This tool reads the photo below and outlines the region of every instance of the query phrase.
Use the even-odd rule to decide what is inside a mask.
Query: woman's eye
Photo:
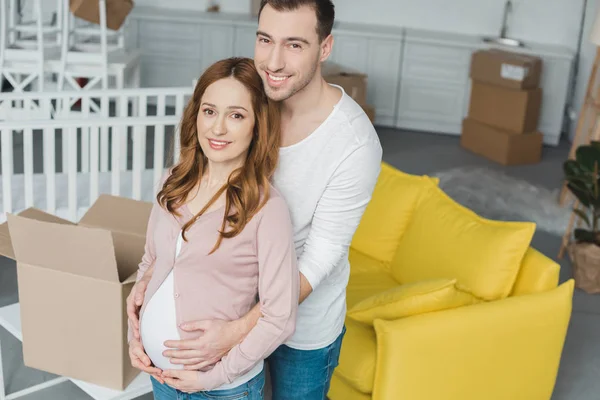
[[[214,113],[214,111],[210,109],[206,109],[203,111],[205,115],[213,115]]]
[[[233,114],[234,119],[242,119],[243,117],[244,116],[238,113],[234,113],[236,114]]]

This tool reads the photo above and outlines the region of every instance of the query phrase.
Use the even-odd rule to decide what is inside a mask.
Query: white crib
[[[0,151],[2,189],[0,199],[0,222],[4,222],[8,213],[17,213],[31,206],[76,222],[100,194],[106,193],[141,200],[151,201],[162,172],[179,158],[178,128],[184,107],[193,91],[192,86],[177,88],[153,88],[51,93],[2,93],[0,100]],[[62,162],[57,165],[59,150]],[[146,155],[149,148],[152,152],[151,158]],[[79,101],[81,107],[71,107]]]

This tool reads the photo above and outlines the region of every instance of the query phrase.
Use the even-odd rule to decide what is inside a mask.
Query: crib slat
[[[69,151],[68,142],[67,137],[68,133],[66,129],[62,129],[62,141],[61,145],[62,149],[62,173],[66,173],[68,169],[68,157],[67,155]],[[63,119],[67,119],[71,118],[71,109],[70,105],[71,101],[71,98],[66,98],[58,102],[61,104],[61,116]]]
[[[90,151],[91,155],[90,158],[90,192],[89,205],[91,206],[95,202],[98,197],[99,189],[99,151],[100,127],[91,127],[90,130]]]
[[[86,127],[81,127],[81,171],[85,173],[89,172],[90,158],[90,130]],[[85,119],[89,118],[90,112],[90,98],[86,96],[82,100],[82,104],[81,109],[82,111],[81,116]]]
[[[142,163],[142,170],[146,170],[146,156],[147,134],[147,125],[143,125],[139,128],[143,133],[141,136],[140,150],[143,158]],[[146,117],[148,115],[147,104],[148,99],[146,95],[141,95],[139,103],[140,105],[140,110],[139,117],[142,118]]]
[[[43,136],[44,162],[44,174],[46,178],[46,211],[49,213],[54,214],[56,210],[56,194],[55,155],[56,149],[55,136],[55,132],[53,128],[44,128]]]
[[[160,181],[164,168],[164,148],[165,132],[165,128],[164,124],[158,124],[155,126],[154,145],[154,157],[153,168],[154,170],[153,183],[156,184]],[[165,107],[165,96],[159,94],[157,104],[157,116],[165,116],[166,112]]]
[[[180,154],[179,129],[179,125],[178,124],[174,130],[173,141],[173,145],[174,153],[173,151],[174,165],[179,161]],[[184,110],[184,95],[179,93],[176,97],[176,114],[175,114],[178,118],[182,117]]]
[[[145,168],[146,138],[146,125],[138,124],[133,127],[134,134],[133,147],[133,167],[132,172],[133,176],[132,195],[134,199],[139,200],[141,199],[141,184],[142,172]],[[143,95],[139,97],[139,116],[144,118],[147,114],[147,97]]]
[[[120,161],[120,170],[125,171],[127,170],[128,140],[128,131],[126,125],[122,125],[118,127],[118,139],[120,143],[120,151],[119,155]],[[128,110],[129,106],[128,101],[128,96],[122,94],[119,98],[119,105],[120,109],[119,113],[119,117],[128,117]]]
[[[12,188],[13,166],[13,130],[8,128],[1,129],[1,145],[2,167],[2,181],[3,199],[2,197],[4,212],[7,213],[12,212]]]
[[[69,219],[74,222],[78,221],[77,176],[77,128],[68,128],[62,132],[66,132],[67,136],[66,141],[68,145],[68,150],[67,154],[68,162],[68,211]]]
[[[132,198],[137,200],[141,200],[141,179],[143,156],[142,150],[141,143],[143,139],[142,135],[145,135],[145,125],[140,126],[136,125],[132,128],[134,129],[133,144],[133,149],[132,188]]]
[[[112,133],[111,152],[112,156],[111,163],[111,194],[117,197],[120,193],[120,185],[121,163],[122,152],[121,148],[122,144],[121,136],[127,132],[125,127],[121,125],[117,127],[115,126],[112,127]]]
[[[25,200],[25,209],[34,206],[33,179],[33,133],[31,128],[26,128],[23,133],[23,142],[24,178]]]
[[[100,146],[101,154],[100,152],[101,171],[105,172],[108,171],[109,159],[109,135],[108,126],[101,126],[101,131],[100,138],[101,142]],[[109,98],[105,95],[101,97],[101,115],[108,120],[109,116]]]
[[[165,116],[166,114],[166,97],[164,94],[160,94],[158,95],[157,96],[157,111],[156,115],[159,116]]]

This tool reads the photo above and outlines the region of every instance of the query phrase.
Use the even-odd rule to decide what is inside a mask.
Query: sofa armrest
[[[377,362],[373,394],[373,400],[405,399],[418,400],[442,399],[447,400],[521,400],[548,400],[552,393],[571,313],[574,282],[571,280],[548,292],[506,298],[502,300],[484,303],[390,321],[376,320],[375,327],[377,338]]]

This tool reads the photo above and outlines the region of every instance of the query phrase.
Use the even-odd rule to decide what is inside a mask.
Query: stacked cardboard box
[[[469,112],[463,123],[461,145],[468,150],[505,165],[537,163],[541,158],[543,136],[537,129],[541,106],[542,90],[539,86],[542,66],[541,58],[495,49],[476,51],[472,56],[470,74],[472,82]]]
[[[344,67],[338,64],[331,62],[325,62],[322,67],[322,74],[325,80],[329,83],[341,86],[347,94],[355,100],[363,109],[371,121],[374,122],[375,118],[375,108],[367,104],[367,75],[349,68]]]

